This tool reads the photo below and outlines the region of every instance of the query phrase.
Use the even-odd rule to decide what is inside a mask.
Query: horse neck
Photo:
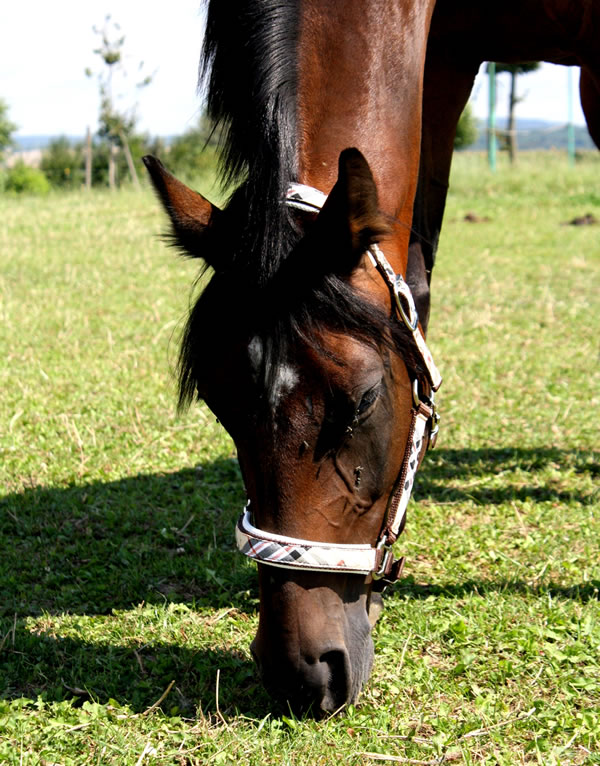
[[[325,3],[320,0],[303,0],[299,43],[298,112],[300,139],[298,162],[301,181],[328,193],[336,179],[338,154],[347,147],[356,147],[366,156],[378,187],[381,210],[399,221],[393,241],[386,244],[386,254],[396,270],[405,274],[409,235],[420,154],[422,83],[427,38],[434,0],[341,0]]]

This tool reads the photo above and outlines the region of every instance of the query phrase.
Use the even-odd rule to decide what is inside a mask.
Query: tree
[[[197,126],[189,129],[184,133],[173,139],[168,150],[167,161],[169,168],[176,176],[186,179],[191,182],[195,182],[204,175],[212,175],[217,164],[218,146],[219,141],[206,117],[202,117]]]
[[[97,74],[100,95],[99,136],[107,141],[109,145],[108,161],[109,165],[109,184],[112,189],[116,184],[116,169],[115,156],[117,148],[122,148],[131,178],[135,185],[139,187],[139,182],[130,149],[130,138],[134,131],[137,120],[135,113],[135,105],[127,109],[119,109],[116,103],[117,97],[123,97],[122,93],[115,96],[115,81],[118,76],[123,86],[127,75],[124,63],[123,49],[125,41],[125,36],[120,35],[120,26],[107,15],[102,29],[93,26],[93,30],[101,39],[101,45],[94,51],[101,59],[105,67]],[[137,90],[148,86],[151,82],[153,75],[142,75],[143,65],[141,61],[137,68],[139,80],[134,84]],[[94,73],[89,67],[86,71],[87,76],[92,77]]]
[[[518,103],[524,100],[525,96],[518,97],[516,85],[518,75],[532,72],[540,67],[540,62],[523,62],[514,64],[504,63],[496,63],[496,73],[508,72],[511,76],[511,82],[509,94],[509,104],[506,134],[506,143],[509,153],[511,163],[516,160],[517,146],[517,140],[515,122],[515,108]]]
[[[468,102],[460,117],[456,130],[454,142],[454,149],[459,150],[463,149],[473,144],[477,139],[478,135],[477,124],[474,116],[472,112],[471,106]]]
[[[9,107],[4,100],[0,99],[0,162],[3,158],[3,155],[5,150],[13,145],[12,133],[19,127],[9,119],[8,116]]]

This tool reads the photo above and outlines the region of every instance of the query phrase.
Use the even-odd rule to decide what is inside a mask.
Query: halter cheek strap
[[[434,362],[418,323],[418,316],[410,289],[402,276],[396,274],[378,246],[374,244],[367,253],[389,288],[397,316],[409,330],[415,353],[425,371],[430,392],[427,396],[419,392],[419,379],[414,371],[409,370],[413,385],[413,404],[407,444],[399,475],[389,500],[385,520],[376,545],[362,544],[332,544],[289,537],[267,532],[253,526],[248,503],[236,526],[236,543],[241,552],[260,563],[278,567],[308,571],[369,575],[378,580],[395,581],[401,574],[404,558],[393,560],[392,546],[404,528],[407,507],[419,462],[419,457],[429,428],[428,446],[433,447],[437,436],[439,416],[436,411],[434,396],[443,381]],[[293,184],[288,191],[285,202],[288,206],[307,212],[318,213],[327,197],[319,190],[299,184]]]

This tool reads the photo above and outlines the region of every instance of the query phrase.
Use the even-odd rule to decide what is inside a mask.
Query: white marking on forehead
[[[275,400],[272,404],[277,404],[282,396],[291,392],[299,381],[299,376],[297,370],[289,364],[284,364],[278,369],[274,387],[273,396]]]
[[[250,341],[248,347],[248,352],[250,360],[255,370],[259,368],[262,362],[263,356],[263,345],[261,340],[258,336],[254,336]]]
[[[283,363],[278,366],[276,373],[273,377],[273,383],[270,398],[270,402],[271,406],[275,407],[279,405],[283,397],[291,392],[300,380],[299,374],[296,368],[287,363]],[[262,341],[258,336],[254,336],[248,344],[248,354],[251,363],[256,373],[262,366],[264,354]],[[266,372],[269,377],[270,370]]]

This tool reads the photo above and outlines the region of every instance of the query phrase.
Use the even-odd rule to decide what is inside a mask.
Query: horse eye
[[[373,407],[380,395],[381,391],[381,385],[378,384],[365,392],[362,397],[356,412],[356,416],[359,417],[364,415]]]

